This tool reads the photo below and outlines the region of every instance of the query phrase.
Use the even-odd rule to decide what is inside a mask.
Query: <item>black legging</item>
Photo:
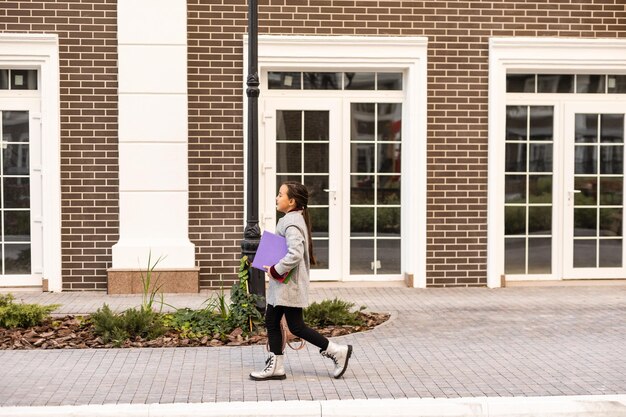
[[[268,304],[266,309],[265,318],[265,322],[268,336],[270,351],[277,355],[282,355],[282,334],[280,324],[283,314],[285,316],[290,332],[294,335],[309,342],[323,350],[327,350],[329,340],[314,330],[306,326],[303,319],[303,309],[298,307],[273,306]]]

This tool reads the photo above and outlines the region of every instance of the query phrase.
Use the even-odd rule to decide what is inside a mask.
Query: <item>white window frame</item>
[[[549,73],[575,73],[626,74],[626,39],[576,39],[566,38],[494,37],[489,40],[488,135],[488,217],[487,286],[491,288],[501,287],[501,278],[504,274],[504,189],[505,155],[504,137],[506,117],[506,72]],[[554,248],[561,240],[560,230],[553,230]],[[560,128],[561,121],[556,119],[559,115],[555,114],[555,129]],[[561,279],[558,270],[552,273],[553,279]],[[557,264],[563,262],[560,254]],[[555,194],[554,199],[561,197]]]
[[[60,169],[60,106],[59,43],[57,34],[20,34],[2,33],[0,37],[0,68],[30,68],[39,70],[39,91],[41,102],[42,197],[43,201],[43,278],[48,280],[48,289],[55,292],[62,291],[61,258],[61,192]]]
[[[401,273],[413,275],[413,287],[426,288],[426,210],[427,174],[427,37],[364,37],[342,36],[283,36],[261,35],[258,39],[258,49],[259,75],[265,71],[303,71],[341,71],[346,68],[367,71],[379,71],[401,72],[405,73],[403,89],[407,92],[403,105],[403,117],[402,182],[402,229],[403,243]],[[244,171],[247,167],[247,129],[244,130]],[[244,85],[247,77],[248,56],[244,53]],[[248,40],[247,35],[244,39],[244,52],[247,48]],[[247,109],[247,98],[244,94],[244,109]],[[247,124],[247,114],[244,110],[244,124]]]

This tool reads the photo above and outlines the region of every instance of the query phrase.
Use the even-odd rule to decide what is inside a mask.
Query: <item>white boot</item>
[[[328,347],[325,351],[319,350],[323,357],[324,356],[329,358],[333,360],[335,364],[334,375],[333,373],[334,378],[339,378],[343,375],[347,368],[349,359],[352,353],[352,345],[339,345],[329,341]]]
[[[270,352],[268,357],[266,361],[266,366],[262,371],[250,373],[250,378],[254,380],[282,380],[286,378],[283,362],[284,358],[283,355],[275,355],[274,353]]]

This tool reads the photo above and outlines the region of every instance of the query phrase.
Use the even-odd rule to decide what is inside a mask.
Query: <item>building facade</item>
[[[264,0],[259,1],[259,208],[261,229],[273,230],[276,220],[273,200],[281,180],[300,180],[310,187],[315,246],[319,262],[312,279],[336,281],[406,281],[417,287],[466,286],[499,286],[509,281],[625,278],[624,212],[624,120],[626,113],[626,9],[622,0],[490,1]],[[112,273],[145,267],[149,259],[161,258],[158,267],[169,274],[193,274],[203,289],[229,284],[236,276],[245,216],[246,138],[247,2],[215,0],[0,0],[0,111],[2,115],[1,254],[0,288],[67,290],[105,290]]]

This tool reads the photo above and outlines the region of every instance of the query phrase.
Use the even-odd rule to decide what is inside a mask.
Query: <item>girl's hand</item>
[[[271,266],[264,265],[262,266],[264,270],[265,270],[267,274],[270,274],[270,270]]]

